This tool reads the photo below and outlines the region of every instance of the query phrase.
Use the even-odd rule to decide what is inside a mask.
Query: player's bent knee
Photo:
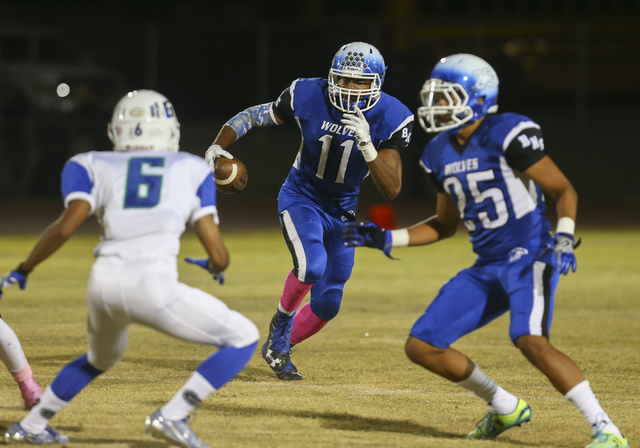
[[[325,321],[329,321],[336,317],[340,309],[341,303],[341,294],[339,298],[324,297],[322,300],[312,301],[310,302],[311,311],[319,318]]]
[[[553,349],[553,348],[549,340],[545,336],[524,335],[515,340],[515,344],[528,359],[533,359],[545,356],[545,353]]]
[[[326,264],[316,263],[308,267],[304,273],[304,279],[302,280],[304,283],[308,283],[315,284],[321,279],[325,272]]]
[[[259,341],[260,335],[257,326],[250,320],[244,316],[238,313],[234,327],[236,330],[233,335],[230,336],[226,342],[225,346],[228,346],[236,348],[243,348],[256,342]]]
[[[415,363],[421,365],[425,365],[432,356],[442,354],[447,349],[436,347],[412,336],[409,336],[405,345],[405,352],[410,360]]]
[[[90,365],[96,369],[101,371],[106,372],[110,370],[116,366],[122,359],[122,355],[118,356],[104,357],[100,360],[93,352],[89,351],[88,356],[88,361]]]

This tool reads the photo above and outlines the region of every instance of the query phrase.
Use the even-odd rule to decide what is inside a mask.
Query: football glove
[[[225,276],[223,272],[214,272],[210,269],[209,264],[209,259],[201,259],[185,258],[186,262],[200,266],[211,274],[214,281],[216,281],[221,285],[223,285],[225,280]]]
[[[368,222],[348,222],[344,225],[342,236],[345,246],[350,247],[363,247],[363,246],[380,249],[389,258],[396,259],[390,255],[392,247],[391,232],[387,230],[380,228],[376,223],[367,221]]]
[[[560,273],[566,275],[570,269],[575,272],[577,268],[577,262],[574,251],[581,243],[581,239],[580,238],[576,244],[574,235],[568,233],[560,232],[555,234],[553,250],[556,254],[557,262]]]
[[[17,283],[23,291],[26,287],[27,279],[29,272],[24,270],[20,266],[9,273],[5,274],[4,276],[0,277],[0,300],[2,297],[2,289],[9,286],[13,285]]]
[[[205,154],[205,160],[210,166],[212,170],[215,170],[215,161],[220,157],[225,157],[229,159],[233,159],[233,155],[224,149],[220,146],[216,144],[210,146],[207,150]]]
[[[357,142],[358,149],[362,152],[364,157],[367,162],[374,160],[377,156],[377,151],[371,142],[370,129],[368,122],[358,107],[355,107],[355,114],[345,114],[341,121],[345,126],[345,128],[355,133]]]

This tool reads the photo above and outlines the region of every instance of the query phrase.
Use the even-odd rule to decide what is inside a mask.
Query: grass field
[[[585,447],[591,432],[581,416],[519,353],[509,341],[507,315],[455,344],[504,387],[528,401],[533,409],[532,423],[507,432],[494,441],[466,441],[462,438],[485,412],[485,406],[469,393],[410,363],[402,350],[409,329],[446,280],[474,260],[465,235],[430,247],[394,249],[400,261],[390,261],[377,251],[359,248],[352,278],[347,285],[341,313],[322,332],[297,347],[292,357],[305,379],[292,383],[278,381],[258,353],[236,379],[201,404],[194,427],[202,439],[215,447],[315,448],[370,447]],[[636,447],[640,440],[640,430],[636,425],[640,411],[640,231],[589,231],[582,233],[584,242],[578,252],[579,270],[560,281],[551,341],[580,365],[605,409]],[[144,434],[144,417],[172,397],[211,348],[184,343],[135,325],[131,330],[129,346],[122,363],[93,382],[66,409],[52,420],[52,426],[69,435],[73,447],[160,447],[166,445]],[[88,349],[85,336],[85,288],[97,235],[79,234],[30,276],[27,290],[7,289],[0,305],[2,316],[17,333],[40,385],[48,385],[62,366]],[[181,281],[213,293],[258,324],[263,341],[291,261],[278,231],[226,233],[225,239],[233,260],[224,287],[213,283],[198,267],[180,263]],[[0,431],[24,416],[21,398],[10,374],[0,373]],[[35,235],[0,237],[0,272],[14,268],[35,242]],[[194,234],[184,236],[182,255],[203,256]]]

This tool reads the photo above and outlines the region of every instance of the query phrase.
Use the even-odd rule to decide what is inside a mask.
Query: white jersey
[[[100,242],[94,250],[96,256],[114,255],[124,259],[150,259],[169,256],[177,257],[180,247],[180,239],[187,221],[192,224],[205,215],[212,214],[217,225],[218,219],[216,204],[215,185],[210,167],[203,159],[189,153],[156,151],[150,152],[99,152],[93,151],[79,154],[69,159],[62,172],[62,191],[65,207],[73,200],[83,200],[89,203],[103,230]]]

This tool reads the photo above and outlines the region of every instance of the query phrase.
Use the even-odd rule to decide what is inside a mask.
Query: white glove
[[[212,170],[215,170],[215,160],[221,157],[225,157],[229,159],[233,159],[233,155],[227,151],[217,144],[212,144],[207,150],[205,154],[205,160],[210,166]]]
[[[355,114],[346,114],[341,121],[345,126],[345,128],[355,133],[357,142],[358,149],[361,151],[366,161],[369,162],[373,161],[377,156],[377,152],[371,141],[369,124],[360,109],[356,105],[355,110]]]

